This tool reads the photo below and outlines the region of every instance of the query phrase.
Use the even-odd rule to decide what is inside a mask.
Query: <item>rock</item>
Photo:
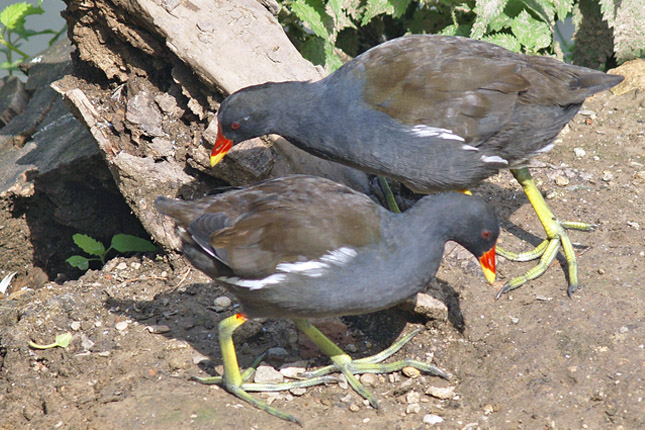
[[[282,375],[288,378],[292,379],[296,379],[301,374],[306,371],[306,361],[296,361],[298,362],[287,363],[282,366],[279,371]]]
[[[353,403],[349,405],[348,409],[352,412],[356,412],[360,411],[360,407],[357,404]]]
[[[77,331],[81,329],[81,322],[77,321],[73,321],[70,325],[70,328],[75,331]]]
[[[360,376],[360,381],[363,385],[367,386],[372,387],[376,385],[376,381],[377,379],[375,375],[371,373],[365,373]]]
[[[412,404],[408,404],[406,408],[406,414],[416,414],[420,412],[421,411],[421,407],[418,403],[414,403]]]
[[[603,174],[601,178],[602,181],[606,182],[610,182],[613,178],[613,173],[609,171],[606,170],[602,172]]]
[[[272,367],[265,365],[261,365],[257,367],[254,376],[254,383],[280,383],[284,382],[284,378],[282,374]]]
[[[442,321],[447,321],[448,317],[448,310],[446,305],[441,301],[425,293],[419,293],[415,296],[408,299],[399,305],[402,309],[416,313],[423,316],[428,319],[432,319]]]
[[[423,418],[423,423],[426,424],[433,425],[438,424],[443,422],[444,420],[443,418],[437,415],[431,414],[426,414]]]
[[[406,394],[406,401],[408,404],[419,403],[420,399],[420,393],[415,391],[411,391]]]
[[[295,396],[301,396],[305,394],[307,390],[305,388],[299,387],[301,388],[293,388],[288,391]]]
[[[121,331],[125,330],[128,326],[128,323],[125,321],[119,321],[121,322],[117,322],[115,326],[116,330]]]
[[[555,178],[555,182],[557,185],[562,187],[568,185],[570,181],[566,176],[565,176],[560,175]]]
[[[586,151],[584,149],[577,147],[573,149],[573,150],[576,157],[581,158],[585,156],[586,155]]]
[[[421,375],[421,371],[414,367],[408,366],[407,366],[402,369],[402,373],[406,376],[411,379],[415,379]]]
[[[447,399],[453,399],[454,395],[455,386],[443,387],[439,387],[431,386],[426,389],[425,394],[429,395],[436,398],[444,400]]]
[[[226,296],[219,296],[221,297],[217,297],[214,301],[215,306],[222,309],[222,310],[227,308],[231,306],[232,302],[230,298]]]
[[[157,334],[161,334],[166,333],[170,331],[170,327],[166,325],[151,325],[146,327],[147,330],[151,333]]]

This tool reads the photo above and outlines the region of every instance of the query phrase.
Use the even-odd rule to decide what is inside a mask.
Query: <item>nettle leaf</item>
[[[500,13],[497,17],[492,20],[488,25],[489,32],[492,33],[498,32],[506,28],[510,28],[513,18],[509,17],[506,13]]]
[[[572,10],[574,0],[550,0],[553,5],[554,5],[557,15],[560,20],[564,20]],[[601,0],[601,5],[603,1]]]
[[[156,251],[156,247],[153,243],[148,240],[140,238],[135,236],[124,234],[118,234],[112,237],[111,247],[117,251],[121,253],[132,252],[151,252]]]
[[[517,38],[510,34],[504,33],[495,33],[496,34],[482,36],[482,40],[493,43],[505,48],[514,52],[521,52],[521,45]]]
[[[387,14],[392,16],[395,18],[400,18],[406,11],[412,0],[374,0],[372,1],[368,1],[361,21],[361,25],[364,26],[370,22],[375,17],[381,14]]]
[[[89,236],[82,234],[73,234],[73,239],[74,243],[78,246],[85,252],[91,255],[97,256],[101,256],[105,254],[105,248],[103,244]]]
[[[555,26],[555,18],[554,20],[555,13],[554,6],[550,0],[521,0],[525,5],[536,14],[551,27]]]
[[[334,44],[329,42],[330,43],[326,43],[324,48],[325,52],[325,67],[330,73],[341,67],[343,63],[341,59],[336,52]]]
[[[68,264],[81,270],[84,271],[88,270],[89,266],[89,260],[86,258],[78,255],[74,255],[65,260]]]
[[[475,23],[474,21],[470,34],[470,38],[479,39],[485,34],[490,23],[498,17],[503,11],[508,1],[509,0],[476,0],[476,4],[474,10],[476,16]]]
[[[525,48],[528,52],[532,53],[536,52],[540,49],[550,46],[552,42],[552,33],[549,26],[545,23],[535,19],[524,9],[518,16],[514,18],[511,27],[512,33]]]
[[[327,40],[329,39],[331,35],[325,24],[325,20],[329,21],[331,19],[325,11],[325,7],[321,0],[296,0],[291,5],[291,11],[308,26],[317,36]]]
[[[43,14],[44,10],[40,6],[40,1],[37,7],[35,7],[29,3],[25,2],[20,2],[9,5],[0,12],[0,22],[3,26],[12,31],[18,30],[24,27],[26,16],[37,14]]]

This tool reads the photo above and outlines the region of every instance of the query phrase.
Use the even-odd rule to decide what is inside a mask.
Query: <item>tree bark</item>
[[[316,158],[296,148],[281,138],[256,139],[236,146],[216,168],[209,167],[209,152],[215,139],[216,112],[222,99],[229,94],[248,85],[272,81],[320,79],[325,74],[302,58],[292,45],[272,13],[257,0],[96,0],[92,1],[66,0],[68,7],[63,13],[69,27],[69,36],[76,47],[74,73],[53,84],[95,139],[122,194],[149,233],[163,245],[177,249],[178,244],[167,221],[154,210],[152,203],[158,195],[194,198],[207,192],[218,184],[246,185],[263,179],[297,173],[320,175],[346,184],[366,193],[369,187],[366,175],[353,169]]]

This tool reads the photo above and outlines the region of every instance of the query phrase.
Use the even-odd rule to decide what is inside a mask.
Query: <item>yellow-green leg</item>
[[[378,403],[375,396],[361,384],[355,375],[365,373],[392,373],[408,366],[417,368],[423,372],[448,379],[447,374],[440,369],[427,363],[415,360],[407,359],[381,365],[380,362],[391,356],[399,350],[421,330],[416,330],[401,339],[385,350],[373,356],[354,360],[331,341],[307,320],[303,319],[294,319],[296,326],[301,330],[332,360],[333,364],[308,373],[301,376],[315,379],[319,378],[332,372],[339,371],[344,374],[349,384],[359,395],[368,400],[374,408],[378,408]]]
[[[543,274],[555,258],[561,245],[568,266],[569,284],[567,292],[569,296],[578,288],[577,261],[573,246],[566,232],[567,229],[587,231],[593,230],[593,226],[588,223],[559,221],[548,206],[527,168],[522,168],[510,170],[522,187],[545,230],[547,238],[533,250],[524,253],[516,254],[497,248],[497,253],[508,259],[516,261],[527,261],[539,258],[539,263],[524,274],[512,279],[503,286],[497,294],[498,299],[504,293],[517,288],[528,281],[536,278]]]
[[[266,384],[246,383],[262,360],[265,354],[257,358],[250,368],[243,373],[240,373],[238,362],[232,337],[234,331],[247,320],[245,316],[239,313],[220,321],[218,334],[222,356],[224,371],[224,377],[193,378],[197,381],[206,384],[215,384],[222,385],[232,394],[258,408],[281,419],[299,424],[302,424],[297,418],[290,414],[281,411],[250,395],[247,391],[280,391],[332,382],[338,382],[338,378],[330,377],[322,377],[306,379],[284,383]]]

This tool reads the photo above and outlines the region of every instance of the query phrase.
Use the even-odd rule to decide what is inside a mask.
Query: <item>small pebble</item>
[[[128,266],[127,265],[125,262],[120,262],[116,267],[117,270],[123,270],[127,269]]]
[[[358,349],[355,344],[351,343],[350,343],[346,345],[345,344],[344,350],[348,352],[354,353],[358,351]]]
[[[603,174],[601,178],[603,182],[610,182],[613,178],[613,174],[609,171],[603,171]]]
[[[411,379],[414,379],[420,376],[421,373],[417,368],[409,366],[407,366],[402,369],[402,373],[406,376]]]
[[[494,412],[494,408],[491,404],[487,404],[482,408],[485,415],[489,415]]]
[[[606,273],[606,270],[604,268],[600,268],[596,271],[600,274],[601,274],[601,275]]]
[[[300,376],[306,369],[306,361],[297,361],[299,362],[287,363],[281,366],[279,372],[284,376],[291,379],[294,379]]]
[[[285,349],[281,347],[272,347],[267,350],[267,358],[270,359],[282,360],[288,355],[288,351]]]
[[[553,191],[548,191],[546,194],[545,198],[548,200],[552,199],[556,197],[556,193]]]
[[[292,394],[295,396],[301,396],[305,394],[306,392],[306,388],[298,387],[300,388],[293,388],[289,390],[291,394]]]
[[[365,373],[360,376],[360,381],[363,385],[368,386],[375,386],[376,382],[376,376],[373,374],[369,373]]]
[[[418,403],[415,403],[407,405],[406,410],[406,414],[416,414],[420,412],[421,411],[421,407]]]
[[[419,393],[415,391],[411,391],[406,394],[406,402],[409,404],[418,403],[420,400],[420,393]]]
[[[640,224],[637,222],[632,221],[628,221],[627,224],[629,226],[633,228],[638,231],[640,230]]]
[[[254,383],[282,383],[284,380],[283,375],[271,366],[265,365],[260,365],[256,370],[254,377]]]
[[[194,365],[196,365],[204,361],[208,361],[210,359],[206,356],[202,355],[195,355],[192,357],[192,361]]]
[[[446,387],[437,387],[431,386],[426,389],[425,394],[426,394],[439,399],[450,399],[454,397],[454,392],[455,388],[454,386]]]
[[[170,327],[166,325],[151,325],[146,327],[146,328],[150,333],[159,334],[166,333],[170,331]]]
[[[510,316],[511,322],[514,324],[518,324],[520,320],[519,318]]]
[[[437,415],[432,414],[428,414],[423,417],[423,423],[426,424],[432,425],[441,423],[445,420],[443,418]]]
[[[72,330],[76,331],[80,330],[81,326],[81,323],[79,321],[75,321],[71,323],[70,326]]]
[[[126,329],[128,327],[128,323],[125,321],[121,321],[117,323],[116,323],[115,327],[118,331],[122,331]]]
[[[221,297],[217,297],[214,301],[215,306],[222,307],[220,308],[225,309],[232,305],[230,304],[232,303],[231,299],[225,296],[219,296]]]
[[[139,270],[141,267],[142,266],[141,263],[137,262],[133,262],[129,265],[135,270]]]
[[[557,185],[562,187],[568,185],[570,181],[569,180],[566,176],[562,176],[562,175],[555,178],[555,182]]]
[[[346,378],[342,373],[340,376],[339,374],[339,380],[338,385],[341,389],[346,390],[350,387]]]
[[[349,410],[352,412],[357,412],[361,409],[360,408],[357,404],[353,403],[349,405]]]
[[[584,149],[577,147],[573,150],[576,157],[581,158],[585,156],[586,155],[586,151]]]

